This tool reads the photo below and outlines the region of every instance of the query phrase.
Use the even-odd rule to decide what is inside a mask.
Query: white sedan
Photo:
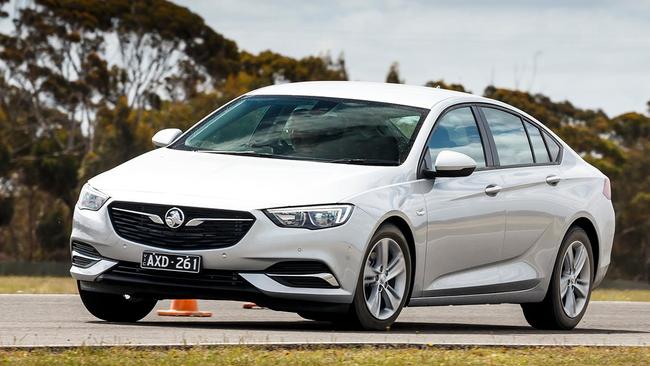
[[[614,218],[608,178],[584,160],[534,117],[506,104],[470,94],[416,86],[353,82],[309,82],[271,86],[250,92],[216,110],[184,133],[174,128],[161,131],[152,138],[158,148],[91,179],[82,190],[75,212],[71,240],[72,276],[78,280],[80,297],[91,314],[108,321],[136,321],[147,315],[159,299],[176,298],[222,299],[252,301],[272,309],[297,312],[305,318],[359,325],[363,329],[384,329],[394,323],[404,306],[503,303],[520,303],[528,323],[537,328],[570,329],[576,326],[586,311],[592,289],[601,282],[609,266],[614,232]]]

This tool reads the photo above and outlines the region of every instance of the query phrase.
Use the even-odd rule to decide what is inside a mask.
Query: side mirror
[[[427,170],[423,171],[426,178],[444,177],[463,177],[471,175],[476,168],[476,162],[472,158],[465,154],[448,150],[443,150],[438,155],[435,162],[435,171]]]
[[[173,128],[168,129],[164,129],[157,132],[152,138],[153,145],[157,147],[163,147],[168,145],[174,141],[178,137],[183,133],[180,129]]]

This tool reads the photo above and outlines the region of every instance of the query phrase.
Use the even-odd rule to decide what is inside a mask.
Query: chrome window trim
[[[479,102],[475,103],[471,103],[480,111],[480,117],[484,124],[490,139],[492,139],[492,131],[490,130],[481,108],[491,108],[503,111],[503,112],[513,114],[522,120],[522,124],[528,122],[539,129],[543,136],[546,135],[559,146],[559,151],[557,160],[549,163],[528,163],[524,164],[502,165],[499,163],[496,148],[495,146],[493,153],[494,155],[495,165],[486,168],[483,170],[504,169],[526,167],[535,167],[544,166],[561,165],[563,160],[564,152],[564,148],[563,144],[557,141],[557,139],[548,132],[549,128],[545,126],[541,123],[533,120],[516,111],[504,106],[485,102]]]

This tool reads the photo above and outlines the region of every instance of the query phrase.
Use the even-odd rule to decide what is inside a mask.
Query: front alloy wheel
[[[364,285],[364,296],[367,308],[372,315],[376,318],[382,320],[390,318],[398,310],[405,295],[406,285],[406,261],[403,253],[396,241],[390,238],[383,238],[374,245],[365,263],[363,283]]]
[[[395,321],[402,309],[408,297],[411,280],[411,258],[407,242],[401,230],[392,224],[384,224],[374,235],[368,250],[365,255],[362,269],[355,294],[352,310],[362,328],[366,329],[383,330],[389,327]]]

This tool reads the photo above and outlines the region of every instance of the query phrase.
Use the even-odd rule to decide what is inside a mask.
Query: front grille
[[[154,204],[123,202],[117,201],[109,204],[109,215],[113,226],[116,232],[120,237],[139,243],[155,247],[181,250],[210,249],[232,246],[241,240],[249,230],[255,221],[255,217],[249,212]],[[184,214],[184,222],[179,228],[173,229],[167,226],[164,222],[165,215],[171,207],[176,207],[182,210]],[[208,219],[224,219],[220,221],[213,221],[207,220],[196,226],[187,226],[188,221],[199,218]],[[152,221],[152,214],[158,222]]]
[[[108,271],[101,275],[100,280],[102,281],[128,283],[133,284],[139,283],[145,285],[156,285],[167,286],[175,288],[200,288],[245,290],[253,287],[237,273],[233,271],[204,269],[199,273],[188,273],[146,269],[140,268],[139,263],[127,262],[120,262]]]

